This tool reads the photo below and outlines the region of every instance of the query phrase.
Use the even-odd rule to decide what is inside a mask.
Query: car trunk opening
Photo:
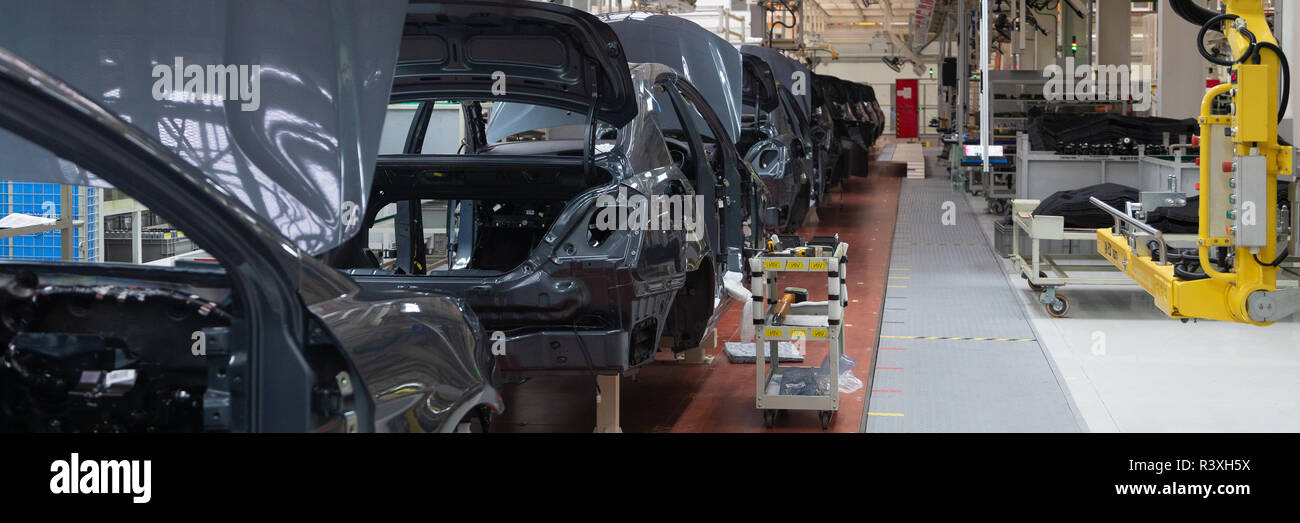
[[[362,232],[331,261],[337,267],[351,270],[352,274],[455,276],[485,277],[510,272],[526,262],[549,235],[554,239],[568,230],[552,230],[575,197],[593,188],[611,183],[613,177],[601,168],[585,169],[581,158],[556,152],[554,156],[457,156],[393,155],[380,157],[375,175],[372,211],[366,216]]]

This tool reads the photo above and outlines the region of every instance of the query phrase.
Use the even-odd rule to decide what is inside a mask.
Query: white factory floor
[[[1167,317],[1153,305],[1151,297],[1136,284],[1119,286],[1067,286],[1060,290],[1070,299],[1070,310],[1066,318],[1051,318],[1009,260],[1001,259],[1007,279],[1015,290],[1040,342],[1047,348],[1090,432],[1300,432],[1300,323],[1294,319],[1265,327],[1206,321],[1184,323]],[[986,239],[992,243],[994,216],[978,214]],[[973,209],[986,209],[984,198],[967,196]]]

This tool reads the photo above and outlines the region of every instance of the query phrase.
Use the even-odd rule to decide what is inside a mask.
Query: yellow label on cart
[[[827,262],[823,261],[815,261],[810,263],[810,270],[827,270]]]
[[[764,337],[781,337],[783,334],[783,330],[779,328],[769,328],[764,330]]]
[[[812,338],[828,338],[828,329],[814,329],[812,332]]]
[[[804,269],[805,265],[803,261],[786,261],[786,269],[794,270],[795,269],[801,270]]]
[[[796,339],[803,338],[807,338],[807,329],[790,329],[790,337]]]
[[[764,261],[762,266],[766,269],[778,269],[782,268],[782,262],[778,260],[779,261]]]

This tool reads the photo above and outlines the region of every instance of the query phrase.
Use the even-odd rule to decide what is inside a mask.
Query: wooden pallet
[[[907,179],[922,179],[926,177],[926,165],[922,145],[918,143],[900,143],[895,145],[892,161],[897,162],[905,162],[907,165]]]

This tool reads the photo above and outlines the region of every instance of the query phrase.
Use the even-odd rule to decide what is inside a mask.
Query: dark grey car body
[[[730,247],[749,241],[751,247],[761,244],[762,235],[781,226],[771,194],[763,180],[744,157],[747,150],[735,147],[742,134],[743,96],[743,62],[739,49],[696,23],[676,16],[644,12],[618,12],[599,16],[616,32],[630,62],[665,64],[686,81],[680,83],[682,94],[706,121],[699,128],[710,161],[729,173],[736,170],[735,176],[719,182],[719,192],[727,204],[720,220],[725,223],[749,222],[749,234],[745,234],[740,227],[723,227],[722,235]],[[683,126],[671,113],[664,116],[664,127],[680,131]],[[746,269],[735,264],[742,256],[728,255],[729,270],[745,273]]]
[[[478,344],[480,329],[476,317],[457,299],[430,292],[366,288],[312,257],[358,230],[353,213],[364,212],[404,6],[398,0],[360,5],[212,3],[179,7],[170,2],[116,1],[17,6],[0,21],[0,104],[0,178],[120,187],[216,256],[216,263],[180,263],[174,268],[135,265],[0,262],[0,343],[8,346],[0,370],[0,431],[450,431],[475,409],[504,407],[486,376],[491,363]],[[174,59],[200,64],[261,64],[260,108],[244,112],[237,101],[181,96],[151,99],[152,71]],[[281,30],[290,18],[299,33]],[[39,69],[53,69],[67,84]]]
[[[863,129],[870,127],[869,122],[864,122],[856,111],[852,108],[853,100],[850,83],[833,76],[817,75],[816,80],[821,85],[829,112],[835,127],[835,134],[840,152],[835,167],[836,175],[840,180],[850,177],[867,177],[870,145],[866,137],[871,133]]]
[[[809,164],[809,207],[815,207],[821,200],[829,183],[830,173],[834,165],[831,151],[828,150],[829,141],[824,134],[825,128],[818,128],[819,122],[815,121],[813,98],[813,73],[803,64],[774,49],[760,46],[745,45],[739,47],[742,53],[759,58],[768,66],[776,83],[777,95],[800,141],[806,159]]]
[[[364,234],[330,254],[331,262],[366,284],[398,289],[434,289],[464,298],[484,326],[484,344],[498,343],[497,368],[505,376],[619,374],[649,362],[662,344],[680,350],[696,346],[730,301],[718,284],[729,248],[721,237],[715,208],[721,196],[713,182],[706,183],[677,166],[657,121],[662,107],[653,94],[658,85],[676,76],[662,64],[628,64],[618,37],[599,19],[572,8],[536,2],[438,2],[410,4],[392,96],[392,102],[460,102],[467,117],[463,154],[421,154],[427,116],[416,116],[403,154],[380,157],[372,199],[381,202],[447,201],[448,260],[444,268],[424,259],[424,247],[398,248],[397,272],[366,263]],[[594,226],[601,196],[701,195],[706,203],[704,230],[617,230],[596,234]],[[524,130],[567,125],[581,125],[583,138],[493,143],[497,128]],[[423,238],[423,225],[398,213],[399,237]],[[491,120],[484,124],[478,102],[493,102]],[[374,223],[379,203],[362,219],[364,226]],[[503,71],[504,83],[493,89],[493,72]]]
[[[810,131],[813,145],[818,151],[818,173],[822,181],[822,195],[825,196],[830,189],[839,185],[843,174],[839,168],[839,159],[843,152],[833,115],[836,110],[824,82],[816,75],[811,75],[810,80],[810,89],[812,93],[810,121]]]
[[[761,57],[751,54],[743,54],[745,112],[741,137],[736,147],[745,151],[745,158],[754,168],[770,191],[773,202],[780,210],[779,219],[780,228],[786,232],[794,232],[801,226],[813,199],[813,153],[800,126],[796,109],[790,105],[788,89],[778,82],[770,65]]]

